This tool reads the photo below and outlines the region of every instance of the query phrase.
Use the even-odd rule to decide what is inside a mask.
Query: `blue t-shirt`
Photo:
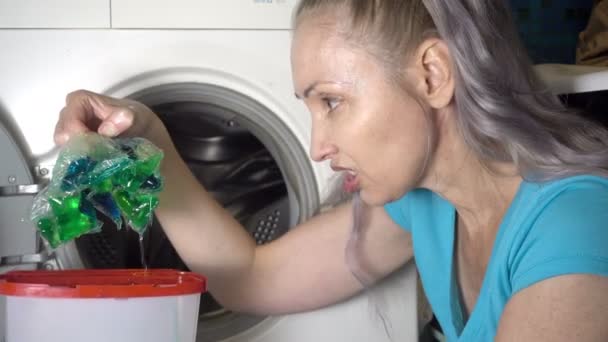
[[[494,339],[502,312],[509,299],[519,291],[535,283],[554,276],[576,273],[582,273],[608,276],[608,179],[592,176],[577,176],[543,183],[522,182],[499,227],[478,299],[465,326],[457,282],[453,270],[453,256],[456,210],[449,202],[429,190],[419,189],[413,190],[397,201],[386,204],[385,208],[393,220],[412,233],[415,259],[427,297],[447,339],[451,341],[490,341]]]

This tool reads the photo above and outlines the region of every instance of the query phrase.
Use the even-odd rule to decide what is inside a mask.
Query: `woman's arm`
[[[544,280],[522,290],[509,300],[502,315],[496,337],[496,341],[503,342],[537,341],[558,342],[603,342],[608,341],[608,277],[583,274],[574,274],[555,277]]]
[[[218,205],[193,176],[170,142],[159,142],[165,152],[166,159],[163,171],[166,181],[157,212],[157,216],[169,238],[182,258],[191,269],[208,276],[210,291],[222,305],[232,310],[263,314],[281,314],[319,308],[339,301],[353,295],[362,288],[361,284],[354,278],[346,264],[345,249],[352,227],[352,205],[348,203],[315,217],[293,229],[277,240],[265,245],[258,247],[237,221]],[[410,234],[393,222],[382,207],[372,208],[363,206],[366,219],[366,237],[362,241],[362,248],[366,266],[379,278],[392,272],[412,258],[413,254]]]

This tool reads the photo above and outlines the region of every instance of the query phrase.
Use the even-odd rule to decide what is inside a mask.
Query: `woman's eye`
[[[323,103],[325,104],[329,112],[333,111],[334,110],[339,106],[340,102],[340,100],[335,98],[325,97],[323,98],[322,99]]]

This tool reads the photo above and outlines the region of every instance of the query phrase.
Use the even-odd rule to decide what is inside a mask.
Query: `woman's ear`
[[[416,89],[420,97],[431,107],[435,109],[440,109],[449,105],[452,101],[454,94],[454,79],[453,67],[448,47],[442,40],[436,38],[432,38],[424,41],[418,48],[410,63],[414,70],[416,80]]]

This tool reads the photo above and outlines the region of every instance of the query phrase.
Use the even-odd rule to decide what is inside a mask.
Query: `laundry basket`
[[[171,270],[63,270],[59,271],[16,271],[0,276],[0,294],[6,297],[7,323],[6,342],[31,342],[35,341],[58,342],[194,342],[196,338],[200,294],[205,291],[206,281],[199,275]]]

